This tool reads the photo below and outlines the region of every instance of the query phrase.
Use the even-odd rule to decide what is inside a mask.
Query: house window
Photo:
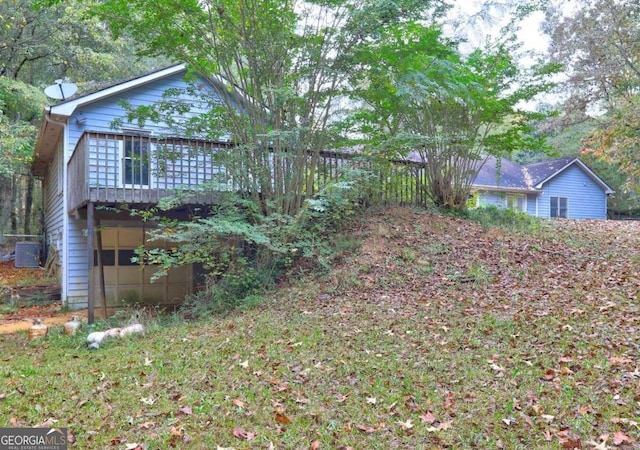
[[[124,185],[133,186],[149,186],[150,170],[150,155],[151,145],[149,141],[139,137],[126,137],[123,146],[123,177],[122,181]]]
[[[514,211],[519,212],[525,212],[525,200],[524,195],[520,194],[506,194],[506,207]]]
[[[554,217],[567,218],[568,208],[568,199],[565,197],[550,197],[550,217]]]

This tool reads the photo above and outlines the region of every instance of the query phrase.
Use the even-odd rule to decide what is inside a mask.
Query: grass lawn
[[[631,449],[640,447],[640,236],[637,222],[548,221],[527,232],[484,227],[460,219],[401,208],[373,212],[351,236],[361,238],[362,245],[341,260],[330,273],[314,278],[302,274],[257,307],[198,323],[150,323],[147,334],[109,341],[97,351],[88,351],[84,340],[88,330],[71,337],[54,328],[44,340],[28,342],[26,334],[0,336],[0,426],[67,426],[74,442],[69,448],[224,449],[469,449]]]

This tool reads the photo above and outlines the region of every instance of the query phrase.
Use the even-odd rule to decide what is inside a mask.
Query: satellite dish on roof
[[[60,79],[55,81],[56,84],[47,87],[44,91],[45,95],[51,98],[60,100],[64,100],[70,97],[77,92],[77,86],[72,83],[64,82]]]

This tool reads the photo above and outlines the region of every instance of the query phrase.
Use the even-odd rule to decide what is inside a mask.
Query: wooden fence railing
[[[180,139],[162,139],[146,135],[125,135],[114,133],[100,133],[86,132],[80,139],[68,163],[68,202],[70,211],[77,210],[89,202],[109,204],[113,203],[154,204],[164,197],[180,192],[187,193],[186,200],[192,204],[213,204],[216,200],[214,192],[201,189],[202,185],[209,182],[218,182],[230,189],[238,188],[237,183],[230,180],[230,173],[237,171],[239,167],[227,167],[220,159],[221,150],[233,151],[235,147],[230,143]],[[412,204],[425,204],[425,165],[418,162],[369,158],[355,152],[324,151],[314,155],[309,155],[302,174],[307,194],[312,195],[326,183],[337,180],[347,167],[356,167],[368,170],[377,178],[377,201],[385,203]],[[292,160],[289,154],[269,154],[266,163],[274,170],[290,171]]]

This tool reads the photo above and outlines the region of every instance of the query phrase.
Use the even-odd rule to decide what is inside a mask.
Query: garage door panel
[[[113,228],[106,228],[101,230],[102,244],[103,249],[112,249],[116,248],[118,235],[117,229]]]
[[[124,304],[150,304],[154,303],[165,304],[182,302],[186,294],[190,292],[193,281],[191,266],[181,267],[171,270],[167,276],[159,278],[152,283],[151,278],[158,268],[153,266],[140,266],[130,260],[133,252],[150,234],[141,227],[137,228],[126,225],[122,226],[113,226],[102,229],[102,238],[103,250],[112,252],[112,258],[102,260],[110,265],[104,266],[105,284],[108,307],[116,306],[120,307]],[[93,272],[95,298],[100,304],[100,279],[99,270],[97,266]],[[165,248],[168,244],[163,241],[152,241],[146,243],[146,248]]]
[[[182,303],[186,295],[190,293],[190,289],[186,283],[182,284],[171,284],[167,285],[167,303],[171,304],[175,304]]]
[[[118,231],[118,244],[120,248],[125,248],[134,249],[138,247],[142,242],[143,234],[143,230],[140,228],[120,228]]]
[[[168,283],[173,283],[180,282],[180,283],[189,281],[191,278],[191,272],[189,266],[184,266],[180,267],[174,268],[169,271],[167,278]]]

